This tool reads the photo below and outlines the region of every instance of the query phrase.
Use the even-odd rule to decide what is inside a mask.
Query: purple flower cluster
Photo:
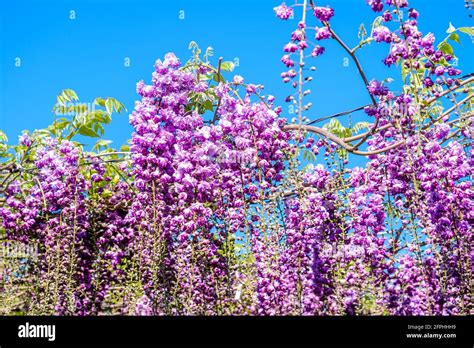
[[[382,42],[391,43],[393,40],[392,32],[386,27],[384,26],[379,26],[373,29],[373,37],[378,43]]]
[[[219,99],[219,107],[216,111],[218,122],[206,125],[202,114],[185,108],[191,97],[202,92],[201,83],[197,82],[193,73],[178,69],[179,63],[173,54],[168,54],[163,62],[157,61],[152,85],[147,86],[140,82],[137,88],[142,100],[136,104],[135,110],[129,118],[134,130],[131,147],[135,179],[134,185],[139,193],[134,200],[129,216],[130,221],[140,227],[138,242],[143,239],[145,243],[136,246],[143,257],[143,279],[146,294],[157,307],[155,313],[214,313],[220,305],[221,292],[231,291],[223,286],[231,281],[232,270],[228,268],[228,259],[221,251],[234,236],[245,228],[246,211],[250,203],[259,201],[264,193],[281,179],[280,172],[283,168],[283,155],[289,135],[281,129],[285,121],[263,103],[252,103],[251,98],[260,86],[247,85],[247,96],[241,101],[232,96],[230,86],[222,83],[213,87]],[[168,293],[175,293],[175,299],[168,299]],[[178,302],[170,310],[171,300]]]
[[[314,10],[314,14],[320,21],[327,22],[334,16],[334,11],[332,8],[328,7],[314,7],[313,12]]]
[[[33,298],[32,306],[40,314],[65,314],[86,315],[97,314],[100,310],[107,291],[113,281],[120,279],[120,272],[117,267],[123,257],[132,231],[124,222],[122,208],[131,195],[126,183],[120,182],[111,187],[112,183],[101,164],[96,158],[90,169],[91,176],[89,182],[81,170],[81,153],[76,145],[69,141],[47,138],[36,150],[32,185],[26,185],[16,182],[9,188],[6,207],[0,209],[3,225],[10,239],[26,243],[38,244],[40,248],[38,270],[39,287],[43,293],[42,298]],[[109,199],[91,200],[104,191],[113,192]]]
[[[285,3],[282,3],[282,4],[274,8],[274,11],[277,17],[283,20],[286,20],[290,18],[293,13],[293,9],[291,7],[287,7]]]
[[[371,80],[367,88],[372,95],[379,96],[384,96],[388,94],[389,92],[387,87],[386,87],[378,81],[376,80]]]
[[[324,26],[316,29],[316,34],[315,36],[316,40],[322,40],[331,38],[331,34],[328,28],[329,27]]]
[[[288,68],[293,68],[296,64],[294,59],[292,59],[292,55],[299,54],[301,59],[302,52],[311,45],[312,45],[310,56],[314,57],[321,56],[324,52],[325,48],[314,44],[309,41],[307,32],[309,29],[304,21],[300,21],[296,30],[292,32],[291,41],[285,45],[283,49],[285,54],[281,59],[282,63]],[[319,41],[331,38],[332,35],[328,26],[328,23],[334,15],[334,11],[330,6],[322,7],[313,6],[312,8],[314,16],[323,24],[323,26],[315,29],[315,39]],[[292,69],[281,74],[282,78],[285,83],[289,82],[298,74]],[[290,16],[282,15],[288,10],[284,3],[280,6],[275,8],[278,17],[282,19],[286,19]],[[295,88],[299,85],[296,81],[291,84]],[[302,68],[302,62],[300,60],[300,68]],[[292,8],[290,13],[293,14]]]

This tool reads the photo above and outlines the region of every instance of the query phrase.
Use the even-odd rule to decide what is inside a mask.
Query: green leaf
[[[90,121],[88,122],[98,122],[106,124],[108,124],[110,123],[112,118],[111,118],[110,114],[102,110],[96,110],[87,114],[86,119]]]
[[[223,74],[219,74],[219,75],[216,73],[214,74],[213,75],[213,80],[216,82],[218,82],[218,80],[221,82],[225,82],[225,80],[222,75]],[[219,78],[217,77],[219,76]]]
[[[99,137],[99,135],[92,129],[85,126],[82,126],[78,129],[78,133],[85,136],[92,137]]]
[[[453,55],[454,51],[451,45],[446,42],[447,41],[443,41],[438,45],[438,49],[442,51],[445,54]]]
[[[120,147],[120,151],[124,151],[125,152],[130,151],[130,146],[127,144],[125,144]]]
[[[460,37],[459,39],[459,34],[455,33],[452,33],[449,37],[449,39],[458,43],[461,44]]]
[[[368,122],[362,121],[357,123],[352,127],[352,131],[355,133],[358,133],[363,130],[369,130],[370,128],[370,123]]]
[[[110,140],[100,139],[102,140],[98,140],[93,147],[92,150],[100,150],[102,148],[107,148],[112,141]]]
[[[105,99],[104,99],[100,97],[99,97],[94,100],[94,104],[104,107],[105,107]]]
[[[449,27],[446,32],[449,34],[450,34],[456,31],[456,29],[452,24],[450,21],[449,26]]]
[[[377,16],[379,17],[376,17],[371,26],[372,26],[372,29],[377,27],[381,25],[384,21],[382,16]]]
[[[53,129],[63,130],[64,129],[71,123],[68,119],[64,118],[59,118],[61,119],[57,119],[55,123],[52,126]]]
[[[57,103],[61,105],[64,105],[66,101],[67,102],[75,101],[79,100],[79,99],[76,93],[71,89],[66,89],[62,91],[61,92],[57,97]]]
[[[234,63],[230,61],[226,61],[226,62],[221,63],[221,70],[224,71],[230,72],[234,70]]]
[[[94,123],[93,126],[93,130],[98,134],[101,136],[104,134],[104,128],[101,123]]]
[[[3,131],[0,131],[0,157],[3,158],[7,157],[8,145],[7,146],[8,139],[6,135]]]
[[[303,159],[306,161],[310,162],[315,161],[316,158],[313,152],[309,150],[305,149],[305,151],[303,153]]]
[[[72,125],[74,128],[78,128],[86,123],[85,115],[83,114],[78,114],[76,115],[75,115],[72,121]]]
[[[108,114],[111,115],[113,111],[114,103],[114,102],[111,98],[107,98],[106,102],[105,103],[105,107]]]
[[[462,27],[457,29],[459,30],[459,31],[471,36],[474,36],[474,27]]]
[[[38,138],[42,138],[49,137],[51,135],[51,131],[47,129],[39,129],[41,130],[36,130],[33,132],[33,136]]]
[[[72,100],[79,100],[79,99],[76,93],[71,89],[67,89],[64,91],[67,96]]]
[[[113,100],[115,111],[116,109],[116,112],[120,113],[124,110],[126,110],[125,105],[122,103],[113,98],[109,98]]]
[[[0,130],[0,142],[8,142],[8,139],[5,133],[4,132]]]
[[[126,110],[125,105],[114,98],[109,97],[105,99],[100,97],[99,97],[94,100],[94,104],[106,108],[107,111],[110,115],[114,110],[119,113],[120,113],[124,110]]]
[[[213,104],[211,100],[207,100],[203,102],[202,106],[205,111],[213,111],[214,109]]]
[[[352,135],[352,131],[348,128],[344,127],[337,119],[332,119],[329,123],[323,126],[325,128],[330,132],[338,136],[339,137],[348,137]]]

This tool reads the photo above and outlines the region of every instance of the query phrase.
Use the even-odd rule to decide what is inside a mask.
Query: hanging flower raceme
[[[180,64],[174,55],[168,54],[163,62],[157,61],[152,86],[138,85],[138,91],[142,98],[129,120],[135,129],[132,139],[132,147],[135,180],[134,184],[138,192],[128,218],[139,226],[137,241],[144,239],[145,243],[137,243],[138,253],[143,255],[145,292],[157,305],[156,312],[189,313],[213,313],[219,309],[224,310],[221,297],[233,289],[229,286],[233,272],[222,249],[229,247],[236,235],[244,229],[247,209],[251,203],[261,199],[266,191],[282,178],[280,172],[283,168],[283,155],[288,137],[287,133],[282,130],[283,120],[263,102],[251,103],[251,95],[256,92],[257,86],[247,85],[247,96],[242,101],[232,96],[230,86],[222,83],[213,88],[218,99],[218,107],[214,122],[206,123],[203,115],[194,110],[192,103],[193,96],[206,93],[210,87],[197,80],[193,72],[178,68]],[[170,292],[177,294],[172,305],[165,296]]]
[[[92,264],[91,251],[87,231],[89,227],[86,210],[84,193],[88,186],[78,168],[79,151],[71,142],[65,141],[59,143],[54,139],[46,139],[45,144],[37,149],[33,170],[32,177],[32,184],[23,186],[19,182],[11,187],[7,204],[1,211],[4,226],[9,236],[22,242],[35,242],[40,247],[38,276],[40,283],[47,295],[41,299],[36,297],[35,301],[48,301],[36,304],[44,310],[50,306],[48,310],[60,314],[70,313],[81,314],[89,314],[95,310],[91,294],[93,290],[91,280]],[[63,267],[68,271],[64,273]]]

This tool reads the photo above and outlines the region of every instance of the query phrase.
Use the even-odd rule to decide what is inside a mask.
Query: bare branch
[[[307,125],[311,125],[318,122],[342,116],[350,114],[357,111],[363,110],[367,105],[365,105],[354,109],[342,112],[337,113],[332,115],[319,118],[314,120],[307,123]]]
[[[131,153],[127,151],[117,151],[115,152],[111,152],[101,153],[88,156],[92,158],[107,156],[118,155],[130,155]]]
[[[355,56],[355,51],[351,50],[342,40],[335,32],[330,26],[328,22],[322,21],[322,24],[327,27],[330,32],[332,36],[343,48],[351,57],[355,63],[359,73],[365,85],[365,87],[369,95],[373,105],[376,106],[377,102],[373,96],[368,89],[368,80],[356,55]],[[361,140],[353,147],[355,151],[370,135],[374,133],[378,126],[378,120],[377,118],[371,130],[365,135],[361,139]],[[314,4],[313,0],[310,0],[310,5],[314,10]]]
[[[426,104],[421,108],[425,108],[437,100],[441,98],[458,88],[469,83],[474,81],[474,76],[472,76],[467,79],[459,83],[461,84],[457,85],[456,85],[445,90],[438,95],[438,96],[430,98],[431,99],[426,100]]]
[[[441,120],[445,117],[447,116],[453,111],[461,105],[465,103],[471,99],[474,95],[474,94],[471,94],[467,96],[467,97],[460,101],[456,103],[450,108],[441,114],[438,118],[434,119],[427,125],[423,127],[423,130],[425,130],[432,126],[435,123]]]
[[[474,116],[474,113],[472,112],[467,115],[463,116],[451,121],[450,121],[445,124],[449,125],[456,124],[454,123],[459,122],[470,118]]]
[[[284,130],[303,130],[322,135],[327,138],[339,145],[345,149],[349,152],[358,155],[367,156],[382,153],[395,148],[405,143],[404,141],[400,141],[392,144],[384,148],[376,150],[370,151],[361,151],[357,150],[353,145],[348,144],[342,139],[322,128],[313,126],[305,125],[292,124],[284,126]]]

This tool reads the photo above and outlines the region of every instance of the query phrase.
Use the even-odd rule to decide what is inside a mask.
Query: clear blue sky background
[[[239,59],[240,64],[234,72],[245,77],[246,81],[264,84],[266,92],[277,96],[279,104],[292,89],[282,83],[279,74],[284,70],[280,60],[282,49],[297,23],[297,19],[284,22],[275,18],[272,8],[279,4],[279,0],[245,0],[223,1],[186,0],[168,1],[136,0],[0,0],[0,127],[9,137],[12,144],[22,130],[46,127],[54,119],[51,109],[59,92],[66,88],[75,89],[82,102],[90,102],[96,97],[114,97],[126,105],[128,113],[116,116],[106,130],[105,138],[114,140],[113,146],[118,147],[130,137],[131,128],[128,124],[128,115],[137,99],[135,85],[140,80],[150,81],[155,60],[171,50],[185,62],[189,57],[188,44],[193,39],[204,49],[208,46],[214,47],[216,57],[223,56],[225,60]],[[318,68],[311,85],[313,107],[309,116],[315,118],[364,105],[369,101],[354,64],[344,67],[343,60],[347,55],[336,43],[326,41],[327,54],[313,61]],[[410,4],[421,12],[419,27],[425,33],[432,31],[438,39],[443,39],[450,20],[455,27],[472,26],[472,20],[464,6],[464,0],[411,0]],[[357,33],[361,22],[369,29],[375,15],[363,0],[328,0],[318,3],[332,5],[336,12],[332,24],[338,34],[352,46],[358,42]],[[381,62],[389,46],[372,44],[361,51],[360,57],[369,79],[391,77],[400,83],[399,70],[385,68]],[[466,74],[474,71],[473,44],[470,38],[462,35],[462,45],[454,45],[459,61],[459,66]],[[124,67],[125,57],[130,59],[131,67]],[[21,58],[21,67],[15,67],[16,57]],[[71,9],[75,12],[75,20],[69,18]],[[178,15],[184,10],[185,19],[181,20]]]

